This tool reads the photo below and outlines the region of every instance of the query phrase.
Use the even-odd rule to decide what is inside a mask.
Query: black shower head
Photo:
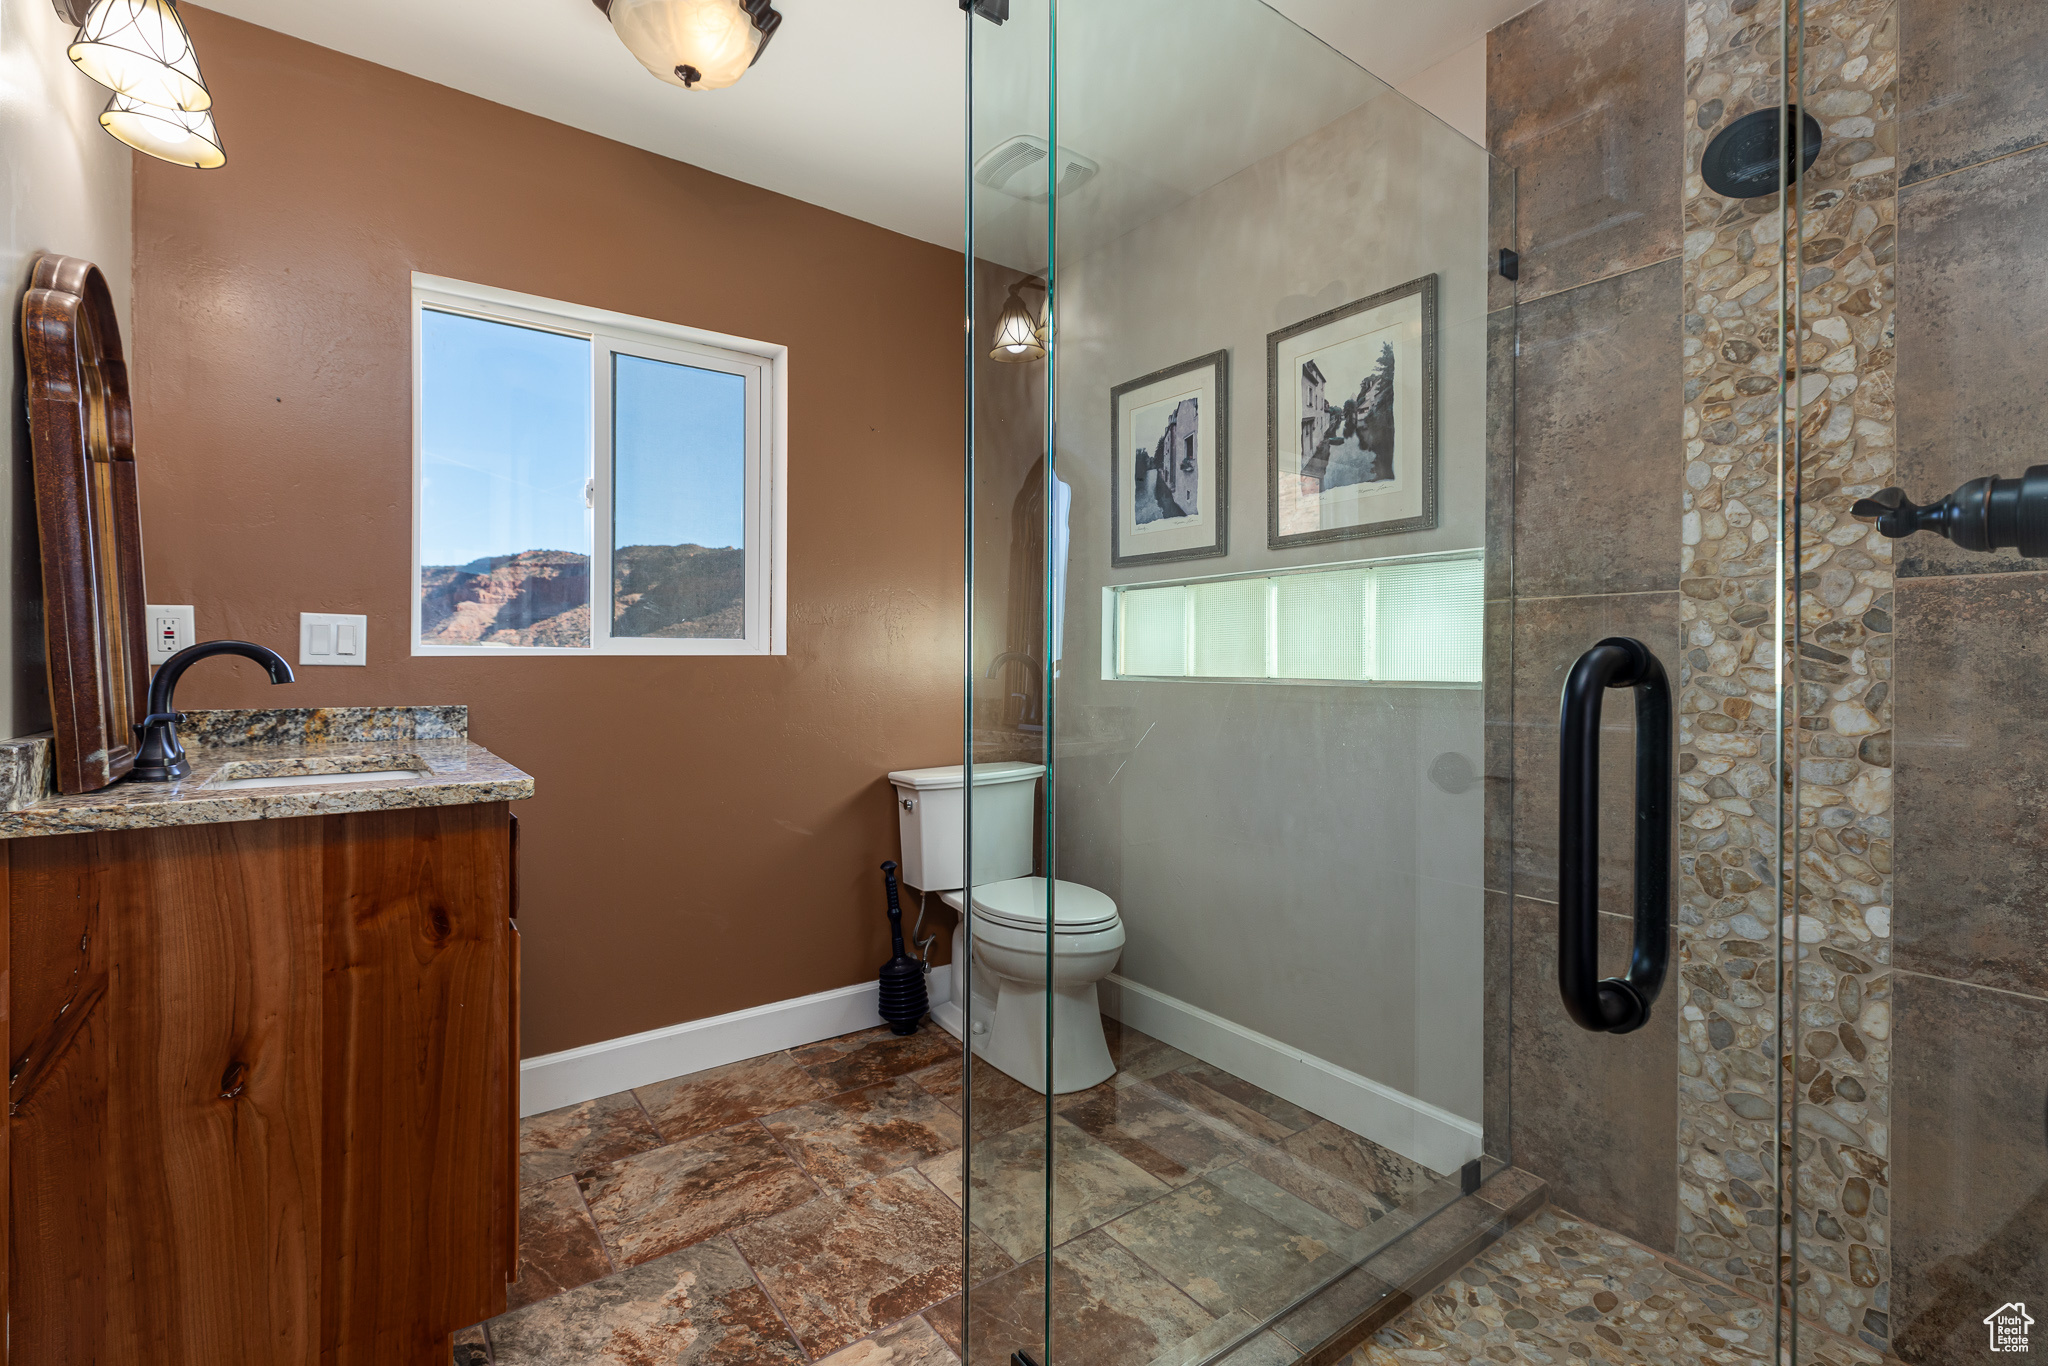
[[[1787,111],[1798,120],[1799,142],[1795,149],[1791,121],[1783,118],[1777,108],[1758,110],[1739,118],[1711,140],[1702,156],[1701,173],[1708,188],[1727,198],[1745,199],[1772,194],[1795,182],[1803,172],[1811,168],[1818,156],[1824,134],[1816,119],[1792,106]]]

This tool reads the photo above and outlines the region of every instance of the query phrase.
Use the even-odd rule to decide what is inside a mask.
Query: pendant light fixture
[[[1047,283],[1041,276],[1024,276],[1010,286],[1007,298],[999,316],[990,360],[1008,363],[1030,363],[1045,359],[1051,331],[1050,300]],[[1020,293],[1026,289],[1040,290],[1044,297],[1036,317]]]
[[[730,86],[740,79],[765,49],[782,21],[771,0],[592,0],[611,21],[616,34],[632,54],[657,78],[689,90],[714,90]]]
[[[104,130],[131,148],[171,163],[201,169],[220,168],[227,159],[211,112],[213,100],[201,74],[193,45],[173,0],[58,0],[59,13],[80,25],[67,54],[83,73],[115,92],[98,119]]]
[[[130,100],[187,112],[205,111],[213,101],[202,78],[193,45],[172,0],[96,0],[88,11],[68,55],[87,76]]]
[[[117,93],[100,116],[100,123],[108,133],[134,149],[171,163],[202,169],[213,169],[224,165],[226,157],[211,111],[190,112],[158,105],[148,104]]]

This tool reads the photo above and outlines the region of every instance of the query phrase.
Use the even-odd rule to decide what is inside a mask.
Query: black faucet
[[[141,736],[140,749],[130,775],[133,780],[148,782],[172,781],[190,775],[190,764],[176,733],[176,724],[186,718],[172,707],[175,687],[185,670],[203,658],[227,654],[247,658],[265,666],[273,685],[294,681],[290,665],[277,653],[260,645],[234,640],[215,640],[194,645],[175,654],[157,670],[148,693],[148,715],[135,727]]]

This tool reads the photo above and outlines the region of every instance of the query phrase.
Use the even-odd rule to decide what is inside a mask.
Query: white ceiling
[[[1272,7],[1392,85],[1401,86],[1420,73],[1472,43],[1503,22],[1530,6],[1535,0],[1265,0]]]
[[[767,55],[737,86],[714,92],[685,92],[654,79],[631,57],[590,0],[204,0],[208,7],[244,20],[943,245],[960,245],[963,201],[962,133],[965,98],[963,20],[954,0],[777,0],[785,19]],[[1398,84],[1459,50],[1529,2],[1522,0],[1272,0],[1273,6],[1391,84]],[[1089,19],[1130,11],[1131,0],[1081,0]],[[1013,0],[1012,32],[1038,0]],[[226,101],[217,112],[228,130],[235,111]],[[1290,107],[1275,116],[1298,123],[1303,110]],[[1227,0],[1254,9],[1258,0]]]
[[[1057,232],[1061,259],[1082,255],[1334,121],[1389,90],[1381,81],[1263,4],[1239,0],[1096,0],[1063,5],[1059,11],[1058,140],[1062,147],[1100,164],[1096,176],[1060,198]],[[1042,31],[1014,21],[1000,30],[979,25],[975,53],[974,152],[978,159],[1015,134],[1047,137]],[[1021,270],[1042,273],[1049,256],[1046,205],[977,188],[974,199],[975,255]]]

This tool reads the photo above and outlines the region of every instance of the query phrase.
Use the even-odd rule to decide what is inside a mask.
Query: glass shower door
[[[2048,304],[2039,257],[2048,233],[2048,25],[2036,8],[1806,1],[1796,6],[1792,56],[1814,164],[1798,184],[1798,466],[1803,503],[1796,704],[1800,743],[1791,1058],[1798,1198],[1787,1274],[1798,1290],[1800,1363],[1893,1357],[1918,1366],[1991,1360],[2042,1349],[2048,1300],[2048,930],[2048,822],[2048,557],[2021,477],[2043,461],[2038,335]],[[1946,536],[1911,512],[1955,496]]]
[[[1073,487],[1066,651],[1057,679],[1055,855],[1061,881],[1100,890],[1117,904],[1128,938],[1119,967],[1102,985],[1103,1010],[1132,1053],[1111,1086],[1057,1102],[1077,1179],[1053,1192],[1076,1275],[1054,1300],[1055,1358],[1100,1359],[1084,1305],[1107,1305],[1192,1361],[1312,1350],[1368,1292],[1350,1273],[1491,1174],[1486,1158],[1485,667],[1487,414],[1510,390],[1488,387],[1489,160],[1482,150],[1271,9],[1246,0],[1061,7],[1055,105],[1061,145],[1098,169],[1057,196],[1054,468]]]
[[[963,1208],[966,1292],[934,1324],[963,1361],[1009,1366],[1019,1359],[1046,1366],[1053,1215],[1052,1099],[1016,1059],[1051,1056],[1053,1020],[1045,1011],[1006,1031],[998,1064],[989,1055],[1003,987],[988,958],[994,948],[1003,966],[1051,961],[1052,896],[1042,876],[1051,865],[1053,726],[1049,537],[1053,521],[1047,352],[1052,241],[1050,0],[1012,0],[964,16],[968,87],[966,180],[967,562],[966,755],[969,778],[967,887],[954,940],[955,992],[945,1016],[964,1039],[965,1144],[954,1193]]]

